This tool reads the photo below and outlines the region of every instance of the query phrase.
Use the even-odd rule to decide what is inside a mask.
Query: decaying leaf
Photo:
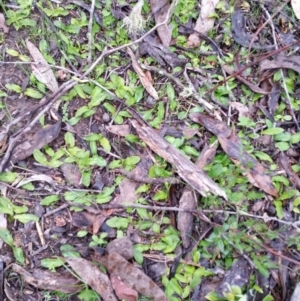
[[[159,98],[157,93],[155,89],[144,72],[139,65],[134,55],[134,54],[130,48],[127,48],[127,52],[131,58],[133,67],[134,69],[138,75],[141,82],[143,86],[149,94],[150,95],[156,100]]]
[[[156,24],[162,23],[166,18],[170,7],[169,1],[163,0],[164,1],[150,0],[150,2],[151,10],[154,15],[154,17]],[[162,43],[165,47],[169,47],[171,41],[172,35],[172,31],[167,24],[163,24],[157,28],[157,32],[160,38]]]
[[[129,125],[125,125],[123,124],[121,125],[112,125],[106,126],[106,129],[110,132],[116,135],[123,136],[123,137],[131,133]]]
[[[120,255],[115,252],[111,252],[102,256],[98,254],[93,255],[93,260],[94,260],[105,266],[105,267],[110,274],[118,277],[126,284],[130,287],[138,292],[154,301],[168,301],[163,291],[146,275],[138,268],[133,265],[126,260]]]
[[[230,269],[227,271],[217,291],[219,296],[222,297],[224,296],[224,293],[228,293],[230,289],[230,287],[236,286],[241,288],[243,287],[249,282],[251,274],[251,270],[247,261],[243,258],[239,258],[236,262],[234,262]]]
[[[9,28],[5,25],[5,19],[4,14],[0,13],[0,29],[2,29],[4,33],[8,33],[9,32]]]
[[[165,140],[158,135],[153,129],[145,125],[140,125],[137,121],[133,120],[131,122],[138,134],[141,139],[155,152],[171,164],[176,168],[180,177],[195,189],[202,195],[205,196],[209,193],[212,193],[223,197],[227,200],[226,193],[214,182],[202,171],[198,168],[190,161],[176,149]]]
[[[215,12],[215,8],[219,0],[202,0],[201,3],[201,9],[195,28],[195,30],[203,34],[207,33],[209,30],[213,28],[214,24],[214,18],[210,16]],[[194,33],[189,36],[187,43],[188,47],[197,47],[200,45],[200,41],[198,33]]]
[[[282,68],[291,69],[295,71],[300,74],[300,56],[295,56],[297,55],[291,56],[287,56],[281,53],[279,53],[277,57],[273,60],[272,61],[267,59],[262,61],[260,65],[260,70],[262,71],[268,69],[275,69]]]
[[[191,113],[190,118],[194,121],[203,124],[206,128],[217,136],[220,143],[223,149],[233,162],[241,165],[249,180],[252,184],[269,194],[276,197],[278,196],[278,191],[274,186],[270,177],[265,174],[265,168],[255,159],[251,156],[245,151],[242,143],[232,130],[224,123],[211,117],[205,115],[200,113]]]
[[[47,62],[37,47],[27,39],[26,40],[26,45],[34,61],[34,62],[38,63],[37,65],[33,65],[33,70],[32,70],[37,79],[46,85],[48,89],[52,92],[54,92],[58,90],[58,84],[54,74],[52,70],[49,66]]]
[[[34,175],[28,178],[26,178],[21,181],[17,184],[16,188],[20,187],[28,183],[36,181],[42,181],[46,182],[52,186],[55,186],[55,181],[49,176],[41,174],[37,175]]]
[[[23,160],[33,154],[34,149],[40,149],[57,138],[60,132],[61,128],[61,122],[60,120],[53,125],[49,125],[45,127],[40,129],[36,133],[29,132],[22,136],[22,141],[13,149],[12,154],[10,160],[13,163]]]
[[[177,227],[180,232],[182,239],[183,246],[187,249],[190,245],[191,241],[191,236],[193,228],[193,223],[194,217],[191,212],[178,212]],[[186,209],[186,211],[193,210],[197,208],[197,197],[194,190],[189,187],[185,187],[179,201],[179,208]],[[201,152],[201,153],[195,164],[198,168],[203,169],[207,164],[211,163],[215,155],[217,146],[217,140],[212,145],[208,146],[206,145]]]
[[[112,286],[119,300],[130,301],[135,301],[138,299],[138,295],[137,291],[134,290],[128,286],[118,277],[111,275],[110,278]]]
[[[83,289],[84,285],[79,283],[81,282],[69,273],[56,273],[45,270],[35,269],[32,274],[20,266],[16,264],[12,264],[12,270],[17,273],[21,275],[24,279],[24,281],[37,288],[46,290],[57,291],[65,293],[75,293]]]
[[[77,188],[81,187],[81,182],[82,176],[81,172],[76,164],[69,163],[65,163],[60,166],[60,167],[67,182]]]
[[[101,271],[94,265],[90,262],[82,258],[67,258],[66,261],[85,283],[86,283],[102,297],[104,301],[118,301],[114,293],[109,279],[107,275]]]

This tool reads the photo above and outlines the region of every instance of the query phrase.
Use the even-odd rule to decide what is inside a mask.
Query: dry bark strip
[[[206,196],[210,193],[224,197],[227,201],[226,193],[213,181],[203,172],[183,155],[171,145],[157,134],[153,129],[145,125],[140,125],[137,121],[133,120],[131,122],[137,132],[139,136],[152,150],[171,164],[177,168],[178,175],[187,183],[191,186],[203,196]]]

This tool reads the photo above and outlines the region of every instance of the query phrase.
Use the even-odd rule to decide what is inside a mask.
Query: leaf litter
[[[297,286],[297,278],[288,272],[297,250],[297,215],[299,211],[299,150],[297,81],[299,76],[297,38],[293,29],[295,19],[284,20],[282,16],[298,12],[295,2],[275,9],[267,3],[252,2],[255,14],[247,14],[248,3],[227,4],[217,1],[202,1],[200,10],[197,2],[140,1],[129,5],[97,3],[94,11],[82,1],[71,1],[60,6],[53,3],[51,12],[44,3],[25,9],[20,19],[12,18],[19,8],[9,6],[4,18],[0,17],[1,39],[6,45],[6,56],[1,57],[0,70],[10,78],[9,84],[3,78],[0,93],[3,114],[1,136],[2,145],[0,214],[5,218],[1,228],[1,263],[20,262],[24,268],[15,263],[6,270],[5,295],[13,301],[13,294],[23,301],[26,294],[41,298],[44,290],[69,293],[81,300],[94,300],[98,294],[105,300],[137,300],[142,295],[153,300],[197,300],[236,296],[284,300],[293,294],[292,288]],[[51,38],[31,32],[30,39],[17,48],[9,42],[11,38],[17,40],[20,33],[36,27],[36,22],[44,22]],[[20,274],[26,282],[40,290],[34,292],[29,285],[23,293],[10,279]],[[22,83],[14,78],[19,61],[23,62],[30,79],[22,73]],[[37,102],[20,110],[12,106],[12,99]],[[85,65],[88,51],[98,58],[87,71]],[[163,264],[157,277],[145,268],[146,262],[151,268]],[[275,27],[282,44],[274,40],[276,36],[270,34],[269,25]],[[31,10],[44,16],[39,20],[30,20]],[[95,44],[87,45],[86,36],[93,34]],[[289,239],[279,248],[277,242],[285,236]],[[88,26],[88,14],[92,15],[93,26]],[[254,55],[244,54],[249,46]],[[191,24],[197,19],[196,27],[192,31]],[[255,279],[256,287],[250,280],[251,274]],[[28,52],[35,62],[30,62]]]

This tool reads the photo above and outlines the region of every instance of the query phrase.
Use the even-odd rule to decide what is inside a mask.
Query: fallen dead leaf
[[[28,178],[22,180],[17,184],[16,188],[18,188],[28,183],[36,181],[41,181],[46,182],[52,186],[55,186],[56,183],[54,181],[50,176],[39,174],[40,175],[35,175]]]
[[[10,160],[13,163],[23,160],[32,155],[35,149],[40,149],[57,138],[60,132],[61,128],[61,120],[52,125],[48,125],[45,127],[40,129],[35,132],[29,132],[22,136],[22,140],[13,150],[11,155]]]
[[[137,301],[138,295],[137,291],[134,290],[128,286],[118,277],[111,275],[110,278],[112,286],[119,300],[130,301]]]
[[[34,61],[35,62],[39,64],[35,65],[32,65],[32,70],[37,79],[46,85],[48,89],[52,92],[54,92],[58,90],[58,84],[54,74],[51,68],[37,47],[27,39],[26,40],[26,45]]]
[[[156,100],[159,98],[157,92],[150,81],[144,72],[139,65],[134,54],[130,48],[127,48],[127,52],[129,55],[132,61],[132,64],[134,69],[138,75],[141,82],[143,86],[149,94],[150,95]]]
[[[243,104],[239,102],[230,102],[230,106],[234,109],[235,109],[239,112],[239,116],[241,117],[245,117],[250,118],[250,115],[248,107]]]
[[[146,297],[154,301],[168,301],[163,291],[157,286],[153,280],[152,280],[139,269],[130,263],[120,255],[115,252],[113,252],[104,255],[104,256],[95,253],[92,257],[94,260],[105,266],[105,267],[109,273],[120,278],[124,283],[133,289],[137,291]]]
[[[94,265],[90,262],[82,258],[67,258],[66,261],[74,271],[78,274],[81,279],[93,289],[102,297],[104,301],[118,301],[114,293],[109,279],[107,275],[101,271]]]
[[[262,71],[268,69],[275,69],[282,68],[291,69],[295,71],[300,74],[300,66],[299,64],[300,56],[287,56],[281,53],[273,60],[272,61],[267,59],[262,61],[260,65],[260,70]]]
[[[209,30],[213,28],[215,19],[210,16],[215,12],[215,8],[219,0],[202,0],[201,3],[201,10],[194,29],[199,32],[203,34],[207,33]],[[192,33],[189,37],[187,43],[188,47],[198,47],[200,44],[200,39],[198,34],[196,33]]]
[[[45,290],[57,291],[65,293],[75,293],[83,289],[84,285],[79,283],[81,282],[69,273],[56,273],[44,270],[35,269],[32,274],[20,266],[16,264],[11,265],[13,271],[19,274],[23,277],[24,281],[37,288]]]
[[[300,1],[298,0],[291,0],[291,4],[294,12],[297,18],[300,19]]]
[[[123,124],[121,125],[114,125],[106,126],[106,129],[110,132],[116,135],[118,135],[124,137],[129,134],[131,133],[130,126],[128,125]]]
[[[0,29],[2,29],[4,33],[8,33],[9,32],[9,28],[5,25],[5,19],[4,14],[0,13]]]

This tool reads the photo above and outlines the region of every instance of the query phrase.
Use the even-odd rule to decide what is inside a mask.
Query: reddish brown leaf
[[[110,278],[112,286],[117,296],[120,300],[129,301],[136,301],[138,297],[138,295],[137,291],[134,290],[128,286],[118,277],[112,276],[111,274]]]

